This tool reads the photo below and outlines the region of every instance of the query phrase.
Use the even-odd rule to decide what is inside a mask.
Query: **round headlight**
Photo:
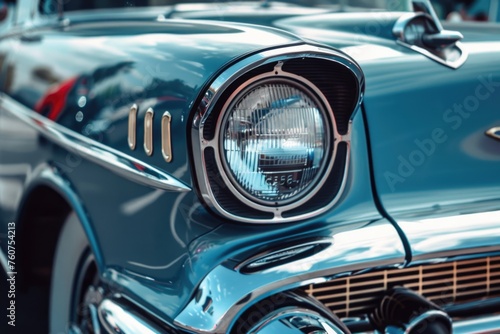
[[[265,205],[278,206],[295,201],[304,196],[316,186],[324,175],[325,166],[328,164],[331,141],[331,129],[327,111],[316,94],[305,86],[293,80],[285,78],[266,78],[253,83],[237,94],[227,108],[222,121],[220,134],[221,156],[224,168],[232,183],[239,192],[252,201]]]

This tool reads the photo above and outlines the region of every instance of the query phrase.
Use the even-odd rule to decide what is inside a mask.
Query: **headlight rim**
[[[298,223],[311,219],[322,219],[323,215],[342,203],[350,186],[349,180],[352,170],[351,157],[351,140],[354,116],[360,111],[365,89],[365,79],[362,69],[356,61],[341,51],[309,44],[297,44],[263,50],[233,60],[218,72],[209,80],[193,106],[195,110],[188,120],[192,148],[191,157],[194,187],[200,201],[210,213],[230,224],[268,225]],[[220,175],[215,156],[215,150],[211,145],[215,137],[215,127],[221,110],[221,106],[238,86],[249,78],[272,71],[278,62],[283,62],[283,70],[305,77],[324,93],[329,104],[334,111],[334,117],[340,140],[334,143],[337,149],[334,164],[326,183],[309,201],[293,209],[279,212],[259,210],[248,206],[240,201],[229,191],[224,191],[226,185]],[[340,103],[338,97],[343,98]]]
[[[251,78],[238,85],[224,102],[218,114],[214,136],[211,147],[216,151],[216,164],[225,185],[237,199],[247,206],[260,211],[273,213],[276,219],[282,219],[281,213],[294,209],[302,205],[311,199],[324,185],[333,167],[337,153],[337,147],[342,138],[338,132],[336,122],[333,111],[327,99],[318,87],[310,81],[303,77],[282,70],[283,62],[278,62],[273,70],[269,72],[265,72]],[[268,201],[259,200],[246,192],[231,175],[230,169],[225,163],[224,152],[222,140],[224,123],[230,113],[230,106],[237,101],[238,97],[251,87],[258,85],[259,82],[264,82],[266,81],[280,81],[292,83],[300,90],[305,92],[315,100],[319,105],[322,118],[325,124],[326,139],[325,141],[327,145],[320,170],[311,185],[307,186],[305,189],[300,191],[301,195],[296,197],[270,205]]]

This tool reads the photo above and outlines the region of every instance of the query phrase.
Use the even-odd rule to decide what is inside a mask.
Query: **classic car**
[[[67,333],[500,333],[500,29],[496,24],[444,26],[428,0],[333,1],[245,2],[182,4],[171,1],[139,1],[21,0],[0,3],[0,261],[2,269],[0,333]]]

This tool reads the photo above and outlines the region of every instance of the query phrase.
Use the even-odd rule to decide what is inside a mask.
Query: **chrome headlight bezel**
[[[362,71],[354,61],[343,53],[328,49],[322,49],[309,45],[296,45],[261,52],[241,59],[220,73],[207,88],[197,107],[197,112],[193,115],[191,137],[194,174],[196,182],[196,188],[202,201],[210,209],[231,221],[247,223],[284,223],[307,219],[324,212],[333,206],[340,199],[347,181],[350,151],[350,121],[361,103],[364,86],[364,79]],[[230,171],[224,161],[221,137],[224,122],[231,104],[247,88],[260,80],[284,80],[305,91],[320,106],[322,118],[327,129],[327,143],[319,177],[311,182],[311,186],[299,196],[287,200],[274,202],[260,200],[246,194],[244,189],[239,188]]]
[[[238,200],[253,208],[261,211],[277,213],[298,207],[315,195],[318,189],[323,185],[328,174],[332,167],[336,151],[336,143],[339,139],[332,110],[322,92],[311,82],[300,76],[285,72],[281,68],[282,64],[280,61],[273,70],[251,78],[239,86],[230,96],[222,108],[217,123],[215,133],[218,143],[214,141],[214,148],[216,152],[216,158],[221,176],[228,188]],[[319,168],[314,178],[307,185],[289,198],[276,200],[266,200],[254,195],[244,188],[236,178],[225,155],[224,140],[225,130],[234,106],[251,90],[266,84],[271,85],[286,85],[294,88],[305,95],[316,105],[323,124],[324,138],[323,137],[324,151]]]

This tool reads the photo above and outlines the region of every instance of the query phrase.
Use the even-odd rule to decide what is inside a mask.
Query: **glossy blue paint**
[[[289,34],[249,26],[198,24],[181,21],[157,22],[101,22],[83,23],[76,19],[62,31],[49,29],[35,32],[28,36],[13,36],[8,42],[17,52],[5,59],[3,77],[4,92],[27,109],[38,113],[79,136],[154,166],[191,186],[188,139],[186,135],[192,108],[202,91],[216,74],[243,56],[278,44],[289,45],[303,43]],[[206,211],[194,192],[167,191],[145,187],[95,163],[87,157],[43,140],[32,145],[33,164],[39,164],[51,151],[54,168],[62,181],[51,185],[66,196],[78,199],[73,208],[86,228],[103,273],[119,273],[123,276],[103,275],[112,284],[130,286],[129,293],[144,306],[156,308],[165,320],[172,319],[188,303],[194,289],[212,267],[231,258],[246,256],[262,251],[267,243],[284,241],[283,234],[298,237],[321,237],[327,225],[335,223],[350,229],[381,218],[373,203],[369,174],[366,141],[362,119],[359,113],[352,124],[353,154],[346,187],[346,194],[334,208],[335,215],[325,214],[305,224],[256,227],[236,227]],[[173,162],[168,164],[161,157],[159,136],[155,135],[153,155],[149,158],[142,148],[144,112],[151,106],[160,116],[165,110],[172,114]],[[132,152],[127,145],[128,111],[133,102],[138,104],[137,147]],[[14,117],[16,125],[27,129],[33,139],[43,136],[43,128],[29,129]],[[9,214],[14,220],[19,203],[14,203]],[[30,176],[35,184],[40,181],[38,176],[25,173],[21,178]],[[160,134],[159,119],[155,119],[154,133]],[[223,224],[216,234],[208,233]],[[107,37],[101,37],[105,28]]]
[[[322,8],[297,5],[292,3],[268,1],[262,2],[226,2],[217,4],[216,9],[212,3],[184,4],[178,4],[173,6],[164,14],[165,18],[172,18],[214,20],[220,21],[237,22],[256,24],[266,26],[271,26],[278,20],[289,17],[313,15],[327,12],[333,10],[329,8]]]
[[[271,46],[301,43],[296,37],[270,30],[227,25],[199,24],[178,21],[166,22],[106,22],[80,23],[76,20],[62,31],[58,29],[41,29],[27,35],[15,35],[0,44],[4,55],[13,48],[17,50],[3,59],[2,91],[26,108],[91,141],[118,151],[158,168],[188,185],[192,184],[188,161],[189,149],[186,133],[191,110],[201,91],[218,72],[242,56]],[[23,186],[28,178],[33,185],[43,182],[42,176],[32,172],[50,156],[51,163],[61,181],[49,184],[66,198],[78,215],[87,232],[100,269],[115,268],[134,277],[141,277],[167,287],[167,296],[180,300],[172,304],[172,315],[188,299],[193,288],[185,278],[188,273],[185,264],[189,257],[188,246],[193,239],[210,231],[222,222],[204,209],[194,191],[185,193],[144,187],[90,161],[84,156],[45,140],[40,127],[36,131],[3,109],[1,122],[15,132],[2,132],[14,145],[2,146],[2,168],[16,169],[16,173],[3,175],[2,184],[12,196],[8,208],[2,198],[1,217],[2,233],[10,221],[17,221],[22,211],[21,195],[28,196]],[[160,115],[167,110],[171,113],[174,125],[172,129],[174,160],[168,165],[161,156],[159,136],[155,136],[155,149],[151,158],[146,155],[141,144],[132,152],[127,145],[127,115],[132,102],[139,104],[138,139],[143,137],[143,118],[146,108],[153,107]],[[154,132],[160,134],[160,119],[156,118]],[[22,151],[32,153],[27,161]],[[18,168],[20,163],[25,164],[26,169]],[[101,37],[104,29],[109,37]]]
[[[392,29],[397,20],[405,12],[356,12],[352,13],[331,13],[313,16],[295,17],[278,21],[274,25],[285,30],[293,32],[302,37],[306,38],[339,48],[357,45],[376,45],[389,47],[393,47],[397,37],[392,34]]]
[[[190,134],[194,116],[213,80],[232,64],[247,62],[255,52],[306,43],[294,35],[266,27],[176,20],[153,16],[151,9],[136,13],[123,12],[108,21],[109,10],[93,16],[85,13],[68,14],[69,21],[60,22],[38,15],[35,21],[41,28],[11,35],[0,41],[0,58],[2,98],[0,133],[10,144],[0,146],[0,186],[13,197],[0,198],[0,233],[5,231],[7,222],[18,220],[30,189],[42,185],[55,189],[70,204],[84,226],[104,283],[166,325],[190,330],[215,332],[229,329],[239,315],[256,302],[285,290],[354,273],[407,265],[406,260],[425,261],[457,256],[500,251],[494,240],[499,238],[500,180],[498,176],[500,145],[484,133],[499,124],[500,74],[498,29],[475,40],[476,30],[464,31],[464,46],[470,57],[462,67],[454,71],[396,43],[392,28],[401,13],[333,14],[280,21],[277,25],[299,35],[341,48],[359,63],[367,79],[364,101],[351,120],[349,167],[344,191],[333,207],[321,214],[296,223],[254,225],[237,223],[215,215],[200,198],[196,182]],[[313,240],[325,241],[329,246],[320,252],[250,275],[240,272],[238,266],[256,256]],[[159,189],[152,184],[136,182],[111,164],[118,154],[140,170],[149,165],[186,186],[182,189]],[[161,155],[160,116],[167,110],[172,115],[173,161],[168,164]],[[150,157],[142,147],[144,116],[148,108],[155,109],[153,153]],[[128,114],[133,103],[138,104],[137,147],[132,151],[127,144]],[[50,138],[65,134],[81,148],[98,151],[100,163]],[[11,106],[17,103],[36,116],[29,123]]]
[[[470,55],[462,67],[452,70],[394,42],[395,36],[390,35],[393,23],[387,14],[358,14],[379,23],[377,27],[350,42],[336,28],[335,14],[331,14],[309,18],[294,18],[281,21],[278,25],[308,38],[314,38],[316,30],[322,42],[339,47],[358,61],[366,76],[366,91],[362,110],[366,115],[377,195],[387,213],[397,221],[429,218],[438,215],[459,215],[465,213],[483,212],[485,206],[494,211],[500,207],[500,179],[497,174],[500,158],[500,147],[494,139],[486,136],[485,132],[499,123],[498,106],[500,99],[499,26],[489,26],[483,29],[476,25],[448,25],[464,33],[463,47]],[[353,25],[346,29],[362,31],[366,21],[353,21]]]
[[[453,71],[417,55],[402,55],[380,60],[360,61],[367,76],[367,93],[365,97],[365,109],[369,125],[375,175],[378,193],[386,209],[396,218],[419,215],[424,216],[442,212],[453,213],[476,212],[478,204],[489,202],[491,206],[500,205],[500,179],[495,176],[498,169],[500,148],[494,140],[485,136],[485,131],[498,124],[498,102],[500,98],[500,66],[496,60],[500,52],[499,42],[479,43],[464,41],[464,46],[469,52],[469,57],[463,67]],[[386,98],[390,92],[391,98]]]
[[[500,239],[500,227],[498,223],[500,215],[500,211],[490,211],[486,203],[482,203],[472,211],[468,205],[467,208],[472,212],[479,212],[477,213],[468,213],[465,210],[459,213],[449,213],[431,216],[410,217],[406,219],[399,219],[398,223],[404,231],[412,247],[413,261],[431,261],[439,258],[442,260],[452,257],[457,258],[461,257],[474,256],[479,253],[491,253],[498,252],[500,248],[497,241]],[[492,206],[491,210],[498,209],[498,206]],[[475,229],[470,230],[471,221]]]
[[[170,174],[189,185],[191,181],[188,164],[186,129],[190,108],[198,97],[199,91],[219,69],[241,55],[269,45],[297,43],[296,38],[250,27],[235,27],[227,25],[192,24],[185,22],[165,22],[137,23],[125,21],[121,23],[115,22],[112,27],[105,22],[88,24],[76,23],[65,28],[64,34],[57,30],[37,31],[29,37],[14,36],[8,43],[19,52],[5,60],[4,91],[26,107],[91,140],[144,161]],[[60,151],[58,157],[53,159],[71,185],[78,190],[81,201],[87,205],[87,220],[91,221],[96,235],[108,235],[100,238],[109,265],[129,266],[136,270],[153,267],[160,267],[182,255],[182,249],[195,236],[203,233],[220,224],[209,215],[200,225],[194,222],[186,226],[185,216],[198,201],[194,192],[185,195],[142,187],[131,182],[130,187],[121,178],[90,163],[85,158],[70,152]],[[138,139],[143,137],[143,115],[148,106],[162,112],[168,110],[172,115],[174,124],[172,132],[175,159],[168,165],[161,156],[159,136],[155,136],[155,150],[152,157],[147,157],[140,144],[134,152],[128,148],[126,136],[128,110],[133,103],[139,103]],[[35,161],[43,161],[43,157],[53,146],[36,144],[29,143],[36,154],[31,157]],[[5,152],[2,157],[11,167],[16,161],[16,156]],[[155,240],[148,240],[149,232],[158,229],[165,231]],[[136,235],[137,245],[130,247],[126,235]],[[5,212],[6,221],[15,219],[16,211]],[[243,36],[255,33],[259,35],[258,43]],[[180,251],[169,251],[171,243],[179,244]],[[160,119],[155,119],[154,132],[159,134]],[[219,45],[219,39],[232,40],[230,44]],[[144,223],[141,227],[135,223],[139,214]],[[40,134],[27,130],[33,140]],[[105,38],[100,37],[104,28],[110,36]],[[12,203],[11,210],[18,208],[18,203]],[[18,175],[17,179],[21,180],[28,175]],[[14,127],[27,128],[17,123]]]

